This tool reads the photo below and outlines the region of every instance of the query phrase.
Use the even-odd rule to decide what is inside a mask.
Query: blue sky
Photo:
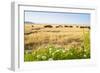
[[[25,20],[23,21],[27,22],[40,23],[44,23],[57,24],[83,24],[90,25],[90,14],[84,13],[65,13],[51,12],[44,12],[30,11],[25,11]]]

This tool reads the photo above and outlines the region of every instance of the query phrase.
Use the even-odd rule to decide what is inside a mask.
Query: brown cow
[[[64,27],[70,27],[66,25],[65,25]]]
[[[52,28],[54,26],[50,25],[46,25],[43,27],[48,28]]]
[[[80,28],[86,28],[90,29],[90,26],[80,26]]]

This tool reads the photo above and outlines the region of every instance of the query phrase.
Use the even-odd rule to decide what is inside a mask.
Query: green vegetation
[[[47,47],[36,49],[33,51],[29,53],[25,52],[24,56],[24,60],[25,62],[29,61],[27,62],[32,61],[39,61],[54,60],[60,60],[75,59],[85,59],[90,58],[90,36],[89,38],[90,34],[89,32],[87,33],[85,33],[84,39],[83,43],[85,44],[82,44],[80,48],[78,47],[72,47],[67,49],[59,47],[58,48],[53,45],[48,45]]]
[[[31,25],[25,24],[24,41],[24,60],[25,62],[36,61],[41,61],[58,60],[62,60],[79,59],[89,59],[90,57],[90,26],[74,26],[74,25],[70,27],[67,26],[67,24],[65,28],[64,25],[52,25],[46,26],[46,24],[34,24],[34,28],[33,25]]]

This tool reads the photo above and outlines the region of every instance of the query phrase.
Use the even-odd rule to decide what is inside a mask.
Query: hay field
[[[90,58],[90,27],[88,26],[72,25],[62,25],[54,24],[56,25],[42,24],[25,24],[24,37],[24,51],[25,49],[24,60],[27,61],[36,61],[53,60],[57,60],[74,59],[79,59]]]

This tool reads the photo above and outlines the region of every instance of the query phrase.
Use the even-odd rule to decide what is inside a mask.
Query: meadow
[[[24,60],[25,62],[34,61],[41,61],[58,60],[62,60],[79,59],[89,59],[90,57],[90,26],[74,25],[69,25],[61,24],[63,25],[57,24],[52,25],[54,24],[25,24],[24,37]]]

